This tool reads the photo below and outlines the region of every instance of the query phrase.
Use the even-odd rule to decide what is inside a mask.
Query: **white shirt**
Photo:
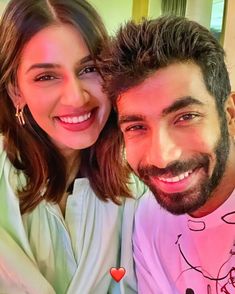
[[[141,200],[135,218],[134,251],[138,283],[138,293],[143,294],[150,293],[159,294],[186,294],[210,294],[225,293],[230,294],[235,293],[235,191],[224,204],[212,213],[202,218],[193,218],[186,214],[184,215],[176,216],[168,212],[159,206],[153,195],[149,191]]]
[[[136,293],[136,288],[133,270],[131,237],[132,225],[136,202],[135,200],[127,200],[125,205],[118,206],[111,202],[104,202],[98,199],[91,188],[88,179],[84,178],[75,180],[73,191],[67,201],[65,216],[64,219],[58,205],[49,203],[44,200],[31,212],[21,216],[18,199],[15,194],[15,187],[20,183],[20,179],[7,157],[4,151],[0,148],[0,293],[17,294],[29,293],[34,294],[81,294],[92,293],[96,294],[115,293]],[[125,267],[127,272],[125,277],[119,284],[114,282],[109,272],[111,267],[118,267],[119,265]],[[121,230],[123,226],[122,245],[121,242]],[[122,246],[122,253],[120,258],[120,250]]]

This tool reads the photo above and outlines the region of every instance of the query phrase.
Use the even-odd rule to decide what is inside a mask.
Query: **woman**
[[[107,39],[107,35],[101,20],[92,7],[85,0],[11,0],[2,18],[0,26],[0,126],[1,138],[0,161],[0,293],[73,293],[107,293],[111,286],[110,268],[118,265],[119,235],[121,224],[122,206],[115,205],[122,202],[118,195],[130,195],[127,184],[127,171],[121,162],[122,178],[115,177],[119,172],[111,169],[112,163],[118,156],[119,136],[113,136],[111,146],[105,143],[109,133],[109,127],[115,119],[110,103],[101,90],[101,79],[96,67],[96,60],[102,46]]]

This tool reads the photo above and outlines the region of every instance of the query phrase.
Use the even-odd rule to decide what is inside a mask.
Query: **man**
[[[106,84],[106,89],[118,111],[118,119],[125,143],[127,160],[133,170],[149,187],[153,194],[149,193],[143,197],[137,209],[134,236],[134,254],[139,292],[144,294],[173,293],[235,293],[235,118],[235,95],[231,93],[230,83],[224,60],[224,50],[208,30],[196,23],[180,17],[169,16],[153,20],[145,20],[139,25],[130,22],[118,32],[116,39],[112,41],[109,50],[104,54],[105,60],[102,71]]]

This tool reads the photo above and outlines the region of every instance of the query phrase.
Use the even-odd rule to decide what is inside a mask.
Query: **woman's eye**
[[[35,81],[46,81],[55,80],[56,78],[57,77],[47,74],[46,75],[42,75],[35,78]]]
[[[98,72],[97,69],[98,68],[94,65],[90,65],[92,66],[87,66],[81,70],[79,71],[78,75],[80,76],[84,74],[95,73],[93,72]]]

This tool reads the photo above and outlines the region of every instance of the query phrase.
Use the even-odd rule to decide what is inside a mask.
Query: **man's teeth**
[[[165,182],[171,182],[169,183],[174,182],[172,183],[178,182],[188,177],[193,171],[191,170],[189,171],[188,171],[179,175],[179,176],[172,177],[170,178],[158,177],[159,180]]]
[[[87,113],[83,115],[70,117],[59,117],[59,119],[63,122],[73,124],[79,123],[83,122],[87,120],[91,117],[91,112]]]

